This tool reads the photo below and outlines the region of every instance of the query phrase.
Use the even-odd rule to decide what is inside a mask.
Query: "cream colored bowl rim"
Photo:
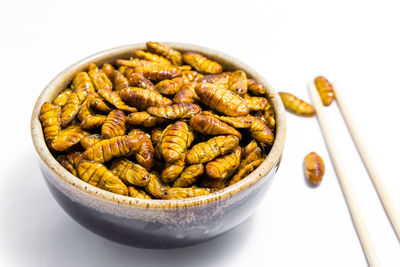
[[[211,56],[222,58],[231,64],[237,66],[242,69],[253,78],[261,82],[266,86],[268,91],[267,96],[275,112],[276,126],[276,132],[275,141],[268,156],[258,168],[245,178],[233,185],[227,187],[217,192],[202,196],[187,199],[177,200],[153,200],[140,199],[119,195],[100,189],[85,182],[70,173],[59,164],[50,152],[45,143],[42,128],[38,117],[41,105],[46,101],[51,101],[50,97],[54,92],[62,90],[56,85],[63,81],[67,75],[73,73],[78,68],[86,67],[90,62],[109,57],[111,55],[122,54],[145,47],[145,43],[131,44],[113,48],[94,54],[81,60],[67,68],[56,76],[44,89],[41,93],[36,103],[32,114],[31,123],[31,134],[35,148],[40,158],[47,167],[65,182],[74,187],[83,193],[102,200],[114,203],[118,205],[123,205],[147,208],[181,208],[191,206],[196,206],[219,200],[230,196],[248,188],[262,179],[267,179],[267,174],[279,163],[283,151],[286,134],[286,126],[285,111],[279,96],[268,82],[256,71],[239,60],[221,52],[208,48],[196,45],[182,43],[162,42],[180,51],[196,51]]]

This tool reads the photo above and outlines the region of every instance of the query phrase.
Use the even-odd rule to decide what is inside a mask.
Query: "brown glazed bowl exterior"
[[[105,63],[111,63],[122,57],[129,57],[133,51],[145,49],[145,44],[135,44],[109,49],[86,58],[69,67],[54,78],[41,93],[34,108],[31,123],[31,131],[33,142],[38,154],[40,168],[46,183],[51,193],[64,210],[81,225],[93,232],[108,239],[132,246],[150,248],[166,248],[181,247],[206,241],[222,234],[240,224],[250,216],[268,189],[280,163],[285,140],[286,130],[285,113],[283,105],[279,97],[265,79],[254,70],[235,58],[214,50],[190,44],[174,43],[165,43],[180,51],[197,51],[222,64],[225,70],[243,69],[249,77],[256,79],[263,83],[268,89],[267,96],[275,112],[276,120],[276,140],[267,158],[257,169],[244,179],[239,182],[220,191],[204,196],[181,200],[148,200],[132,198],[111,193],[90,185],[71,174],[58,163],[47,148],[44,139],[41,125],[38,118],[40,107],[46,101],[51,101],[60,91],[68,86],[75,74],[86,69],[91,62],[101,65]]]

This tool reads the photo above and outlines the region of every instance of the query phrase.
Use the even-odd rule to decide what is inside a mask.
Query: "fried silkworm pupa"
[[[69,97],[72,93],[72,90],[70,89],[66,89],[64,90],[58,94],[56,98],[54,99],[52,103],[61,107],[63,107],[67,102]]]
[[[39,118],[42,123],[46,143],[51,145],[51,143],[60,132],[61,131],[60,120],[60,112],[61,110],[59,106],[51,104],[52,103],[46,102],[42,104],[39,114]]]
[[[195,91],[195,87],[197,86],[197,82],[189,82],[182,87],[181,90],[176,93],[173,100],[174,103],[195,103],[196,101],[200,101],[200,99],[197,95]]]
[[[85,160],[78,161],[77,168],[78,176],[84,181],[90,184],[111,192],[122,195],[128,195],[128,189],[124,183],[116,176],[102,164],[98,162]]]
[[[181,75],[181,70],[174,66],[162,65],[153,65],[155,66],[135,67],[134,66],[134,71],[137,73],[141,74],[146,78],[154,82],[162,81],[162,80],[175,78]]]
[[[264,119],[267,126],[272,130],[275,128],[275,117],[273,109],[270,103],[268,103],[264,110]]]
[[[248,128],[251,126],[254,117],[250,115],[244,116],[233,117],[227,116],[220,116],[213,113],[211,112],[205,111],[201,113],[204,115],[208,115],[213,116],[219,120],[226,123],[231,126],[235,128]]]
[[[211,83],[224,88],[232,91],[240,95],[245,95],[247,92],[247,77],[244,71],[240,70],[236,70],[238,71],[230,72],[225,72],[220,74],[208,75],[205,76],[200,79],[199,78],[199,83]]]
[[[233,135],[228,135],[226,136],[217,136],[210,139],[205,142],[202,142],[195,145],[189,150],[186,157],[186,161],[188,164],[205,163],[210,161],[219,156],[224,155],[232,151],[239,143],[239,138]]]
[[[172,188],[168,188],[167,193],[166,199],[172,200],[176,200],[195,197],[210,194],[209,190],[205,188],[186,188],[174,187],[170,187]]]
[[[146,192],[148,193],[155,198],[159,199],[161,198],[165,198],[167,194],[167,189],[168,191],[169,186],[163,183],[159,178],[158,174],[155,172],[151,172],[150,175],[150,180],[148,184],[145,187]]]
[[[206,172],[208,177],[212,179],[225,179],[232,175],[236,170],[238,167],[240,163],[241,157],[241,149],[240,147],[236,147],[232,152],[228,154],[218,158],[212,161],[207,163],[206,168]]]
[[[99,142],[85,150],[84,154],[84,158],[89,160],[93,160],[102,163],[106,162],[116,157],[124,156],[139,150],[140,146],[140,143],[138,139],[131,136],[118,136],[109,139],[105,139]]]
[[[179,160],[176,161],[172,163],[166,163],[162,171],[161,176],[161,180],[165,183],[170,183],[175,181],[180,175],[184,169],[185,167],[185,159],[186,153],[183,153]]]
[[[90,134],[92,135],[88,135],[82,138],[80,142],[81,145],[85,150],[99,142],[103,140],[104,138],[99,134]]]
[[[207,106],[229,116],[246,116],[249,112],[246,102],[242,97],[231,91],[222,87],[219,87],[213,84],[207,83],[199,83],[195,88],[195,92],[199,97],[201,101]]]
[[[159,146],[160,151],[164,159],[168,163],[172,163],[178,160],[181,156],[186,150],[186,149],[194,139],[193,132],[192,134],[188,126],[185,122],[181,121],[177,121],[166,128],[164,132]]]
[[[183,58],[184,62],[191,66],[195,69],[200,72],[212,74],[222,73],[222,66],[218,63],[209,59],[198,53],[192,52],[188,52],[184,53]]]
[[[123,111],[121,110],[115,109],[109,113],[102,126],[101,131],[103,138],[108,139],[117,136],[121,136],[125,134],[126,130],[127,130],[125,120],[126,122],[126,117]]]
[[[127,89],[120,91],[120,95],[123,101],[132,106],[134,106],[140,109],[146,109],[149,107],[158,107],[171,105],[172,101],[169,99],[164,97],[157,92],[135,87],[132,87]]]
[[[154,62],[161,64],[170,65],[172,64],[171,61],[170,61],[162,56],[148,52],[143,51],[139,50],[140,51],[135,51],[133,54],[133,56],[137,58]]]
[[[77,176],[77,172],[74,166],[68,159],[67,155],[59,155],[56,159],[65,169],[74,175]]]
[[[130,196],[135,198],[144,199],[152,199],[147,193],[142,190],[138,190],[134,187],[132,186],[128,186],[129,197]]]
[[[85,131],[79,126],[72,125],[62,130],[61,131],[55,138],[51,143],[51,147],[55,150],[59,151],[63,151],[67,149],[80,142],[80,141],[84,136],[89,135],[89,133]]]
[[[156,84],[155,88],[160,94],[165,95],[174,95],[181,89],[184,84],[184,79],[181,77],[176,77],[170,80],[163,80]]]
[[[190,124],[193,128],[195,130],[200,133],[210,135],[234,135],[238,137],[240,139],[242,138],[241,133],[232,127],[212,116],[208,115],[203,115],[199,114],[201,115],[196,115],[191,118],[190,120]]]
[[[153,130],[152,128],[151,135],[151,140],[154,147],[159,141],[162,137],[163,131],[161,128],[154,128]]]
[[[226,187],[226,180],[214,179],[206,178],[202,178],[200,183],[201,187],[216,190],[220,190]]]
[[[269,104],[268,100],[264,97],[254,97],[249,95],[245,95],[245,100],[248,107],[250,111],[255,111],[264,110],[267,106]]]
[[[272,145],[275,137],[273,133],[263,121],[259,119],[255,118],[254,118],[253,122],[249,129],[252,137],[264,147],[268,145]]]
[[[72,163],[76,170],[77,165],[83,158],[83,153],[78,151],[74,151],[76,152],[72,152],[68,154],[67,153],[67,157],[70,163]]]
[[[124,182],[124,183],[141,187],[145,186],[149,183],[150,179],[150,175],[145,168],[126,159],[122,158],[117,158],[119,159],[114,160],[111,166],[110,170]]]
[[[174,181],[173,186],[176,187],[188,187],[194,184],[198,179],[204,172],[204,168],[203,164],[194,164],[185,168],[180,176]]]
[[[180,52],[176,50],[175,50],[168,46],[157,42],[147,42],[146,45],[147,49],[151,52],[157,54],[166,58],[171,61],[174,65],[182,65],[182,56]]]
[[[282,92],[278,92],[281,98],[286,110],[297,115],[301,116],[305,116],[309,117],[314,115],[315,114],[315,110],[313,106],[304,101],[289,93]]]
[[[113,88],[112,82],[110,80],[104,72],[98,68],[95,64],[91,63],[90,63],[88,67],[88,73],[91,80],[94,86],[94,87],[97,91],[100,89],[112,90]]]
[[[72,82],[71,89],[72,89],[77,92],[81,92],[85,91],[89,93],[94,93],[95,91],[95,89],[90,77],[87,72],[79,72],[74,78]]]
[[[117,70],[114,70],[111,74],[110,79],[112,80],[114,87],[115,91],[120,91],[128,88],[129,86],[129,81],[122,73]]]
[[[256,169],[263,161],[263,159],[257,159],[257,160],[250,162],[240,169],[237,174],[235,174],[229,182],[229,185],[232,185],[236,183],[248,175]]]
[[[112,74],[115,69],[111,64],[105,63],[104,65],[103,63],[102,70],[107,76],[107,77],[111,79],[112,75]]]
[[[187,84],[196,80],[196,79],[200,79],[202,76],[202,75],[195,71],[191,70],[184,70],[186,71],[182,71],[182,77],[184,81],[184,84]]]
[[[318,185],[322,180],[323,176],[325,172],[325,168],[323,160],[319,155],[314,152],[310,152],[304,159],[304,161],[303,166],[305,175],[307,179],[311,184]]]
[[[252,95],[265,96],[266,96],[267,92],[267,90],[265,86],[261,83],[260,82],[253,79],[247,79],[247,86],[248,90]]]
[[[322,102],[325,106],[329,106],[332,103],[335,98],[334,90],[333,86],[326,78],[322,76],[319,76],[315,78],[314,83],[318,91],[321,98]]]
[[[129,114],[126,118],[126,122],[130,125],[134,126],[151,127],[158,125],[163,124],[168,121],[166,119],[153,116],[146,112],[136,112]]]
[[[93,93],[90,102],[90,107],[97,110],[101,112],[108,113],[113,109],[104,101],[104,100],[99,94],[95,93]]]
[[[88,129],[88,130],[100,127],[104,122],[106,120],[106,116],[102,115],[94,114],[94,113],[91,109],[91,103],[94,98],[93,95],[89,95],[89,97],[85,100],[80,109],[78,113],[78,117],[81,122],[80,125],[83,129]]]
[[[145,78],[142,74],[137,73],[136,74],[132,68],[128,68],[125,72],[130,86],[135,87],[137,87],[150,90],[155,90],[155,86],[154,85],[149,79]]]
[[[242,157],[243,159],[240,164],[239,169],[239,170],[243,168],[250,163],[259,159],[261,159],[262,151],[258,146],[256,141],[254,140],[252,140],[242,151]]]
[[[170,119],[179,119],[190,118],[197,114],[198,114],[202,111],[200,107],[198,105],[190,103],[182,103],[178,104],[174,104],[169,106],[161,107],[148,107],[147,112],[151,115],[161,118]]]
[[[135,155],[137,162],[147,170],[150,170],[154,165],[154,147],[153,147],[151,139],[142,131],[138,129],[132,129],[129,133],[128,135],[131,136],[138,138],[141,144],[139,149]]]

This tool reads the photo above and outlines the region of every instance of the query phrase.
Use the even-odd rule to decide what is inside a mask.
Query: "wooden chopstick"
[[[369,266],[374,267],[379,265],[373,244],[365,224],[355,196],[353,190],[343,166],[338,148],[332,134],[320,97],[314,84],[314,82],[309,82],[309,91],[313,104],[315,108],[320,127],[322,131],[335,171],[348,207],[351,215],[352,220],[356,230]]]
[[[347,107],[346,103],[344,101],[340,91],[335,86],[334,91],[335,89],[336,100],[347,127],[350,133],[365,167],[368,173],[378,195],[391,224],[396,234],[399,241],[400,241],[400,217],[393,202],[388,193],[384,185],[376,167],[371,158],[368,152],[365,144],[360,134],[356,128],[355,122],[350,114],[351,114]]]

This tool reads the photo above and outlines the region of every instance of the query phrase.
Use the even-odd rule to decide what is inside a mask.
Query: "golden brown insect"
[[[267,145],[272,145],[275,137],[273,133],[263,121],[259,119],[255,118],[254,118],[252,124],[249,129],[252,137],[264,147]]]
[[[246,102],[243,98],[231,91],[222,87],[219,87],[213,84],[207,83],[199,83],[195,88],[196,93],[200,98],[203,103],[211,108],[229,116],[246,116],[249,112]]]
[[[84,102],[79,110],[78,115],[78,117],[81,122],[80,126],[84,129],[92,129],[100,127],[104,122],[106,120],[106,116],[102,115],[96,114],[91,110],[91,103],[94,98],[91,94]]]
[[[80,141],[84,136],[89,135],[89,133],[85,131],[79,126],[72,125],[62,130],[61,131],[55,138],[51,143],[51,147],[55,150],[59,151],[63,151],[67,149],[80,142]]]
[[[67,102],[69,97],[72,93],[72,90],[70,89],[66,89],[64,90],[58,94],[58,96],[54,99],[52,103],[61,107],[63,107]]]
[[[163,183],[156,172],[151,172],[150,175],[150,180],[148,184],[146,185],[145,190],[152,196],[159,199],[161,198],[165,198],[167,194],[167,189],[168,191],[169,186]]]
[[[156,84],[155,89],[160,93],[164,95],[173,95],[177,93],[182,87],[184,84],[184,79],[181,77],[176,77],[170,80],[163,80]]]
[[[153,116],[146,112],[136,112],[129,114],[126,119],[127,123],[133,126],[152,127],[158,125],[163,124],[168,121],[166,119]]]
[[[203,163],[209,162],[215,158],[228,153],[232,151],[239,144],[239,140],[236,136],[232,135],[228,135],[226,136],[217,136],[210,139],[205,142],[202,142],[195,145],[190,149],[186,157],[186,162],[190,164]]]
[[[201,109],[199,105],[188,103],[182,103],[178,104],[174,104],[169,106],[161,107],[148,107],[147,112],[151,115],[162,118],[169,119],[177,119],[190,118],[197,114],[201,113]]]
[[[195,87],[197,86],[197,82],[189,82],[182,87],[180,91],[178,91],[174,97],[173,102],[176,103],[193,103],[197,101],[200,101],[200,99],[197,95],[195,91]]]
[[[188,187],[194,184],[197,180],[204,172],[204,168],[203,164],[194,164],[185,168],[179,178],[176,179],[173,184],[174,187]]]
[[[127,129],[126,126],[126,117],[123,111],[121,110],[115,109],[109,113],[102,126],[101,131],[103,138],[108,139],[116,136],[120,136],[124,135]]]
[[[184,169],[185,167],[185,159],[186,153],[183,153],[179,160],[176,161],[172,163],[166,163],[162,171],[161,176],[161,180],[165,183],[170,183],[175,181],[180,175]]]
[[[232,127],[212,116],[208,115],[196,115],[190,119],[190,124],[193,128],[195,130],[203,134],[212,135],[234,135],[241,139],[241,133]]]
[[[77,169],[78,175],[81,179],[90,184],[111,192],[122,195],[128,195],[128,189],[124,183],[116,176],[102,164],[98,162],[85,160],[81,160],[77,165]]]
[[[181,75],[181,70],[178,68],[174,66],[164,65],[153,65],[155,66],[135,67],[134,70],[135,72],[141,74],[146,78],[150,80],[155,82],[160,81],[167,79],[171,79]]]
[[[154,62],[167,65],[171,65],[172,64],[171,61],[170,61],[162,56],[148,52],[143,51],[139,50],[140,51],[135,51],[133,54],[133,56],[137,58]]]
[[[132,87],[125,90],[120,91],[120,95],[122,99],[128,104],[136,107],[140,109],[146,109],[149,107],[159,107],[173,104],[171,100],[162,96],[162,95],[157,92],[135,87]]]
[[[188,64],[198,71],[200,72],[214,74],[221,73],[222,71],[222,66],[218,63],[209,59],[198,53],[192,52],[188,52],[184,53],[183,58],[184,62]]]
[[[155,42],[147,42],[146,45],[148,50],[153,53],[157,54],[166,58],[176,65],[182,65],[182,57],[181,53],[177,51],[166,45]]]
[[[239,169],[238,173],[234,175],[230,181],[229,180],[229,185],[235,184],[236,183],[248,175],[256,169],[263,161],[263,159],[258,159],[248,163],[248,164],[243,167]]]
[[[122,73],[117,70],[113,70],[115,71],[111,72],[110,79],[112,80],[114,87],[115,91],[120,91],[125,89],[129,87],[129,81]]]
[[[102,112],[107,113],[111,111],[112,109],[99,94],[95,93],[90,94],[92,95],[90,102],[90,107]]]
[[[186,84],[190,82],[197,80],[195,79],[199,79],[204,75],[202,75],[195,71],[191,70],[181,71],[182,76],[181,76],[184,80],[184,84]]]
[[[170,187],[172,188],[168,188],[167,193],[166,199],[170,199],[170,200],[174,199],[176,200],[195,197],[210,194],[209,190],[205,188],[188,188],[174,187]]]
[[[162,137],[163,131],[161,128],[155,128],[153,130],[152,128],[151,136],[151,140],[154,147]]]
[[[259,159],[261,159],[262,151],[258,146],[257,142],[254,140],[252,140],[242,151],[242,157],[243,159],[240,164],[239,169],[241,169],[248,165],[250,163]]]
[[[267,92],[267,90],[265,86],[261,83],[260,82],[253,79],[247,79],[247,87],[249,92],[254,95],[262,96],[266,96]]]
[[[306,117],[312,116],[315,114],[315,110],[313,106],[300,99],[293,95],[289,93],[282,92],[278,92],[281,98],[286,110],[300,116],[308,116]]]
[[[97,91],[100,89],[112,90],[113,88],[112,82],[110,80],[104,72],[98,68],[95,64],[91,63],[88,67],[88,74],[94,86],[94,87]]]
[[[250,115],[244,116],[233,117],[227,116],[220,116],[210,112],[206,111],[201,114],[206,115],[208,115],[213,116],[221,121],[226,123],[231,126],[235,128],[248,128],[251,126],[254,117]]]
[[[45,102],[41,107],[39,115],[39,118],[42,123],[46,143],[50,144],[54,139],[60,132],[61,131],[60,122],[60,107],[56,105],[54,105],[48,102]]]
[[[107,78],[108,76],[111,80],[112,74],[115,69],[111,64],[106,63],[104,64],[103,65],[102,70],[107,76]]]
[[[73,79],[71,88],[76,92],[83,92],[94,93],[95,91],[94,85],[93,84],[87,72],[79,72]]]
[[[267,99],[264,97],[254,97],[247,95],[246,94],[245,99],[246,103],[250,111],[254,111],[265,110],[265,109],[269,103]]]
[[[153,167],[154,163],[154,147],[153,147],[151,139],[142,131],[138,129],[132,129],[129,133],[128,135],[139,139],[140,144],[141,144],[139,149],[135,155],[137,162],[146,169],[149,170]]]
[[[264,110],[264,119],[267,126],[272,130],[275,128],[275,117],[273,109],[270,103],[268,103]]]
[[[306,177],[309,182],[315,185],[318,185],[322,180],[323,176],[325,172],[325,168],[323,160],[319,155],[314,152],[310,152],[304,159],[303,168],[304,166],[304,172]]]
[[[82,103],[84,102],[87,96],[88,92],[88,91],[84,90],[76,89],[74,91],[69,97],[66,103],[62,108],[60,117],[61,123],[61,127],[65,127],[66,126],[71,122],[78,112]],[[74,78],[75,82],[76,78]]]
[[[99,134],[90,134],[92,135],[88,135],[82,138],[80,142],[81,145],[85,150],[99,142],[103,140],[104,138]]]
[[[130,68],[141,67],[153,67],[167,65],[161,63],[138,59],[136,58],[134,58],[132,59],[127,60],[123,59],[119,59],[116,61],[116,65],[121,66],[125,66]]]
[[[135,74],[134,69],[130,68],[128,68],[125,73],[126,73],[126,75],[130,86],[137,87],[150,90],[155,90],[155,86],[154,85],[149,79],[145,78],[142,74],[136,73]]]
[[[76,152],[72,152],[68,154],[67,153],[67,157],[69,161],[75,168],[76,170],[77,165],[83,158],[83,153],[78,151],[74,151]]]
[[[121,98],[119,92],[115,91],[111,91],[106,89],[99,89],[98,92],[102,97],[118,109],[129,112],[136,112],[137,110],[137,108],[127,105]]]
[[[68,159],[67,155],[60,155],[57,157],[57,161],[67,170],[74,175],[77,176],[77,172],[74,166]]]
[[[315,78],[314,82],[317,89],[321,98],[322,102],[325,106],[329,106],[333,101],[335,98],[334,90],[333,86],[326,78],[322,76],[319,76]]]
[[[166,162],[171,163],[177,161],[185,151],[186,149],[194,139],[193,133],[190,131],[189,127],[185,122],[181,121],[177,121],[169,126],[164,130],[162,138],[159,144],[160,144],[159,148],[161,153],[163,157]]]
[[[108,139],[105,139],[99,142],[85,150],[84,155],[85,159],[97,161],[103,163],[108,161],[115,157],[118,157],[130,154],[134,151],[138,151],[140,147],[140,143],[138,139],[131,136],[119,136]]]
[[[150,179],[150,175],[145,168],[128,160],[124,158],[120,158],[113,161],[110,169],[113,173],[121,179],[124,183],[141,187],[145,186],[149,183]]]
[[[147,193],[142,190],[138,190],[132,186],[128,186],[129,197],[130,196],[135,198],[144,199],[152,199]]]
[[[243,95],[247,93],[247,78],[245,72],[241,70],[236,70],[238,71],[230,72],[225,72],[220,74],[208,75],[204,76],[203,78],[199,79],[199,83],[211,83],[217,85],[215,86],[223,87],[226,89],[230,90],[240,95]]]
[[[225,179],[232,175],[236,170],[238,167],[240,163],[241,157],[241,149],[240,147],[236,147],[232,152],[228,154],[221,157],[219,157],[212,161],[207,163],[206,168],[206,172],[208,177],[214,179]]]

